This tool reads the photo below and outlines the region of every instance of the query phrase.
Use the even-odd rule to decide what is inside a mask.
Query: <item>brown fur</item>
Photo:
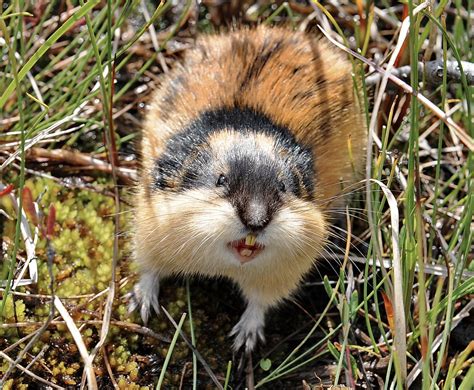
[[[276,122],[290,128],[298,140],[313,148],[318,186],[317,197],[323,205],[340,193],[342,183],[347,186],[355,180],[353,166],[360,168],[363,162],[366,133],[364,119],[354,96],[350,65],[337,50],[324,41],[302,32],[288,33],[287,29],[260,27],[253,30],[232,32],[232,41],[225,36],[207,36],[199,39],[194,50],[189,51],[182,65],[168,74],[154,97],[144,129],[144,142],[142,146],[144,168],[148,171],[166,144],[166,140],[205,110],[225,106],[241,105],[260,110]],[[351,143],[353,161],[349,160],[348,139]],[[265,63],[265,56],[271,54],[270,58]],[[175,81],[177,72],[182,76]]]
[[[344,204],[344,197],[340,196],[342,186],[348,187],[358,179],[355,171],[362,171],[366,133],[363,116],[354,96],[350,65],[337,50],[324,41],[305,33],[261,26],[252,30],[242,30],[223,35],[201,37],[196,44],[196,48],[188,52],[182,64],[165,76],[151,103],[144,126],[142,146],[143,170],[137,195],[135,243],[137,260],[143,275],[150,272],[164,276],[174,273],[230,277],[238,283],[249,302],[257,300],[257,307],[267,307],[290,295],[298,286],[304,274],[311,268],[316,256],[321,256],[328,233],[327,216],[331,209]],[[274,263],[261,256],[242,267],[215,260],[208,261],[212,256],[206,255],[232,218],[237,219],[231,205],[211,190],[198,189],[179,193],[151,190],[152,174],[155,162],[165,150],[168,139],[185,128],[203,112],[224,107],[246,107],[261,112],[278,125],[288,128],[299,143],[311,149],[314,157],[315,183],[315,198],[311,202],[300,177],[301,199],[289,197],[273,223]],[[214,133],[208,141],[219,170],[219,153],[225,153],[242,135],[229,130]],[[261,133],[246,136],[263,150],[276,153],[273,139]],[[235,346],[239,347],[246,333],[240,330],[256,312],[244,315],[234,331],[244,335],[237,339]],[[178,178],[168,186],[179,186]],[[278,258],[280,245],[284,257]]]

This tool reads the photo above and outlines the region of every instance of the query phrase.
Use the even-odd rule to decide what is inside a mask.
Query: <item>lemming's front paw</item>
[[[264,312],[259,306],[249,305],[238,322],[231,331],[230,336],[234,336],[233,351],[237,352],[244,347],[246,352],[252,352],[255,348],[258,342],[265,342],[264,333]]]
[[[138,283],[134,285],[133,291],[126,295],[129,301],[128,306],[129,313],[139,309],[142,320],[145,325],[147,324],[151,314],[152,308],[158,315],[160,311],[160,308],[158,296],[159,290],[159,279],[154,275],[143,275]]]

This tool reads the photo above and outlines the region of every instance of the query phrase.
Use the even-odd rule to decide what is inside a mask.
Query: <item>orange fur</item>
[[[296,290],[302,278],[323,252],[328,233],[327,216],[332,208],[342,206],[341,185],[348,186],[357,180],[357,173],[362,170],[366,133],[363,116],[354,96],[350,65],[338,52],[324,41],[305,33],[261,26],[252,30],[242,30],[223,35],[201,37],[197,42],[195,49],[189,51],[182,64],[165,76],[151,103],[144,125],[142,147],[142,175],[136,196],[135,255],[142,274],[152,273],[162,276],[172,274],[226,276],[237,282],[250,305],[234,331],[237,335],[235,347],[239,346],[248,333],[261,335],[262,319],[258,313],[288,296]],[[241,223],[231,204],[211,189],[196,189],[179,192],[151,190],[153,166],[165,150],[168,140],[206,111],[225,107],[246,107],[262,113],[278,125],[290,129],[297,142],[311,150],[314,158],[315,198],[311,200],[305,188],[301,188],[302,198],[285,195],[283,205],[266,230],[266,249],[255,259],[244,265],[222,260],[227,250],[226,243],[239,238]],[[242,134],[227,128],[209,136],[207,147],[212,151],[214,172],[225,172],[225,156],[237,142],[270,156],[274,153],[285,153],[284,149],[279,150],[271,136],[257,133]],[[142,300],[149,307],[151,283],[149,279],[143,283],[146,295]],[[168,188],[178,188],[181,180],[177,177],[167,182]],[[245,346],[253,349],[254,341]]]
[[[198,39],[195,49],[189,51],[182,64],[167,75],[153,98],[144,128],[143,163],[145,170],[150,169],[153,162],[162,152],[168,138],[183,128],[205,110],[226,106],[241,105],[260,110],[279,124],[286,125],[303,144],[311,146],[315,157],[315,169],[319,186],[317,197],[326,208],[328,200],[337,196],[341,189],[341,182],[347,186],[354,182],[355,176],[353,166],[360,170],[365,156],[366,131],[364,118],[354,95],[350,64],[339,52],[325,41],[302,32],[290,32],[283,28],[261,26],[255,29],[237,31],[230,34],[234,39],[234,45],[228,35],[206,36]],[[258,78],[240,90],[244,76],[265,50],[265,44],[281,41],[283,46],[264,66]],[[351,138],[353,161],[349,159],[348,138]],[[177,87],[175,80],[177,73],[182,80]]]

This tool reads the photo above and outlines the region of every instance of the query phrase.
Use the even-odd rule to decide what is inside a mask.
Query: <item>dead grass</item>
[[[193,282],[186,289],[181,281],[166,282],[161,299],[175,324],[165,316],[153,320],[147,329],[126,312],[125,296],[136,278],[128,260],[127,233],[127,193],[138,164],[134,147],[144,106],[161,73],[168,71],[199,34],[259,23],[283,24],[325,35],[356,52],[348,55],[354,63],[354,77],[361,81],[371,143],[366,181],[349,210],[350,232],[336,231],[342,237],[328,252],[328,262],[308,278],[299,296],[268,317],[266,345],[253,356],[255,388],[318,388],[338,384],[360,388],[467,388],[474,383],[472,310],[474,289],[473,243],[474,173],[472,104],[473,86],[472,10],[465,7],[472,2],[442,2],[434,7],[387,2],[234,1],[171,2],[55,1],[24,1],[0,2],[0,111],[1,217],[3,261],[0,337],[2,383],[5,389],[43,383],[55,388],[88,384],[89,388],[153,388],[159,380],[165,388],[241,387],[245,380],[236,376],[238,360],[233,360],[227,335],[243,307],[232,286],[222,281]],[[447,70],[387,73],[389,68],[411,70],[420,61],[438,65],[448,61]]]

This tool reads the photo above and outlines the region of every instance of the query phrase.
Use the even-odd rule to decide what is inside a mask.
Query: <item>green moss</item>
[[[3,385],[2,389],[5,390],[16,390],[14,389],[20,390],[24,390],[28,389],[28,385],[27,384],[19,383],[21,381],[15,381],[12,379],[8,379]]]
[[[8,295],[6,300],[4,312],[4,318],[3,318],[5,322],[21,322],[25,320],[25,305],[21,299],[16,299],[14,300],[12,295]]]
[[[3,323],[12,323],[21,322],[25,321],[26,317],[26,307],[22,299],[13,299],[13,295],[9,295],[6,300],[4,312]],[[10,337],[18,335],[16,328],[0,328],[0,336],[5,337]]]
[[[114,228],[114,224],[112,216],[114,212],[114,204],[113,199],[97,193],[83,190],[68,190],[53,181],[45,179],[27,180],[27,185],[32,191],[34,198],[43,193],[40,205],[47,216],[51,203],[56,208],[56,220],[52,245],[55,251],[53,273],[57,282],[56,292],[59,296],[66,297],[95,293],[106,288],[110,282]],[[38,246],[40,256],[38,258],[39,274],[38,293],[49,294],[49,278],[45,250],[45,240],[41,240]],[[39,316],[45,313],[36,311]]]
[[[117,383],[120,390],[147,390],[150,388],[147,386],[143,387],[136,384],[132,382],[127,378],[122,375],[118,378]]]
[[[88,298],[106,289],[110,282],[115,229],[113,215],[115,211],[113,199],[93,191],[66,189],[53,181],[45,179],[27,180],[35,198],[41,193],[40,209],[44,216],[41,221],[44,227],[51,203],[56,208],[56,218],[51,246],[54,250],[53,269],[55,294],[59,296],[78,326],[87,349],[91,350],[99,340],[101,323],[88,325],[86,321],[102,319],[107,293],[92,299]],[[125,389],[149,389],[145,385],[156,382],[169,345],[120,326],[111,325],[105,348],[109,363],[119,387]],[[36,356],[46,344],[50,346],[41,361],[32,366],[33,371],[40,370],[45,365],[52,371],[44,377],[64,387],[77,386],[81,380],[82,361],[75,343],[66,324],[58,323],[46,330],[30,352]],[[10,295],[7,301],[5,322],[45,322],[51,309],[46,298],[15,299],[16,319],[13,313],[13,301]],[[39,282],[20,291],[49,296],[51,292],[47,257],[48,249],[46,240],[41,235],[36,248]],[[128,313],[127,301],[122,298],[133,287],[134,279],[128,279],[126,283],[118,284],[112,315],[113,320],[140,323],[139,313]],[[181,379],[182,365],[190,359],[190,351],[183,341],[179,340],[175,347],[165,380],[168,386],[178,386]],[[162,289],[162,295],[167,309],[174,318],[179,318],[187,308],[186,288],[173,285]],[[122,255],[129,252],[127,240],[120,240],[120,260],[117,270],[117,281],[123,276],[131,277],[136,267]],[[169,339],[175,331],[164,316],[153,316],[148,326],[154,331]],[[2,328],[0,333],[11,344],[20,337],[37,329],[34,325],[30,328]],[[194,318],[196,335],[202,334],[200,327],[208,323],[202,310],[197,309]],[[95,362],[98,377],[107,375],[100,353]],[[21,388],[21,378],[15,377],[10,388]],[[225,330],[217,324],[219,339],[225,340]],[[221,363],[210,358],[212,368],[219,368]],[[2,365],[0,371],[4,372],[9,366]],[[123,231],[127,222],[122,217]],[[209,306],[209,301],[205,298],[204,306]],[[187,321],[184,327],[189,334]],[[211,347],[208,352],[215,353]]]

